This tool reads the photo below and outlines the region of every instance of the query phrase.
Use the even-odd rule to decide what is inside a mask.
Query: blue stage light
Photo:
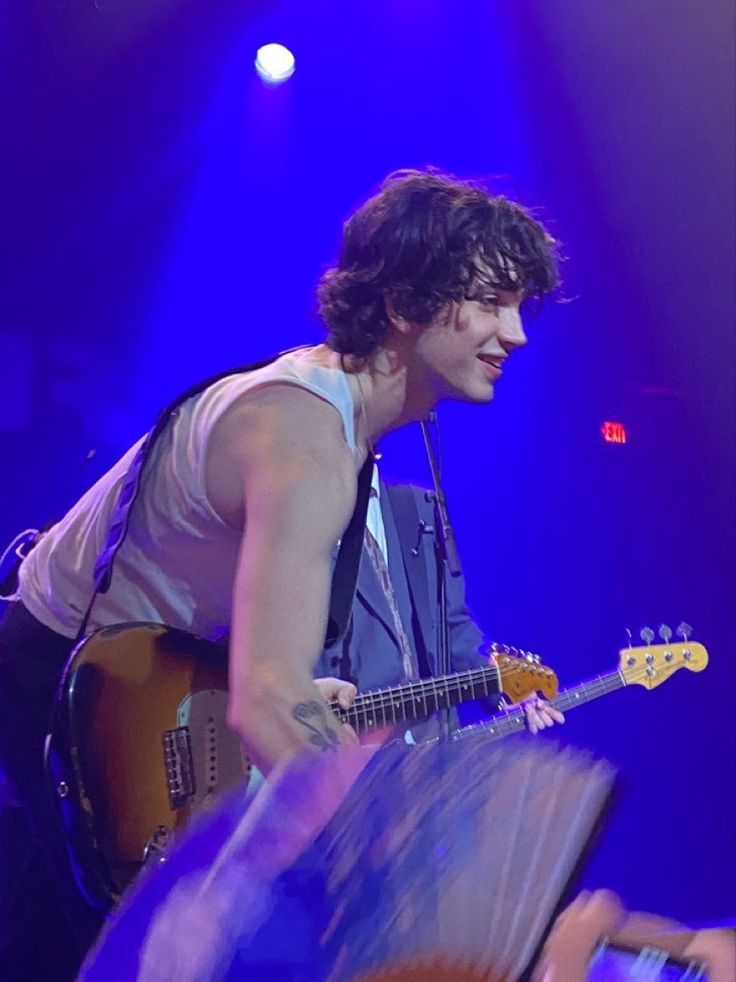
[[[285,81],[293,75],[295,68],[295,58],[291,51],[283,45],[276,43],[271,43],[263,46],[258,49],[255,61],[256,70],[263,80],[271,84],[279,84]]]

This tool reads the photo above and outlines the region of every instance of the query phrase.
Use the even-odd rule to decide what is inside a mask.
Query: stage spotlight
[[[260,77],[270,84],[279,84],[291,77],[295,69],[295,58],[289,49],[279,43],[270,43],[259,48],[256,55],[255,66]]]

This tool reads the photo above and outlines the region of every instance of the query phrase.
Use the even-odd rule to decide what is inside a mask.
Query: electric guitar
[[[210,805],[224,790],[251,776],[252,768],[236,735],[227,727],[227,653],[225,647],[159,624],[137,623],[104,628],[78,644],[65,669],[47,749],[47,761],[79,884],[92,903],[104,908],[114,903],[147,859],[161,858],[172,833]],[[489,665],[477,669],[359,694],[347,711],[333,701],[330,706],[337,717],[360,731],[420,720],[440,710],[482,697],[503,693],[510,702],[519,703],[537,690],[550,699],[558,692],[557,676],[534,656],[507,648],[493,652]]]

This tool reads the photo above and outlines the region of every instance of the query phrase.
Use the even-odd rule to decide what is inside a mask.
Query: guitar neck
[[[331,708],[341,721],[349,723],[358,731],[422,719],[442,710],[482,697],[500,694],[501,690],[499,667],[492,665],[432,679],[425,679],[358,695],[350,708],[346,710],[338,705],[336,701],[331,701]]]
[[[609,674],[600,676],[564,691],[548,702],[549,705],[563,712],[614,691],[627,685],[619,670]],[[485,733],[491,734],[493,738],[499,739],[512,733],[524,730],[526,726],[526,720],[523,708],[515,708],[487,721],[457,730],[455,737],[461,737],[482,728]]]

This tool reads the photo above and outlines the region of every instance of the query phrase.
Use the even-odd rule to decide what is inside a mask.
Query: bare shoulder
[[[356,479],[356,459],[346,444],[340,413],[327,401],[296,385],[274,383],[252,390],[239,399],[219,420],[210,438],[206,468],[208,496],[214,508],[225,521],[237,528],[243,526],[246,488],[250,497],[267,493],[272,499],[296,486],[304,492],[325,494],[326,499],[354,499]]]

